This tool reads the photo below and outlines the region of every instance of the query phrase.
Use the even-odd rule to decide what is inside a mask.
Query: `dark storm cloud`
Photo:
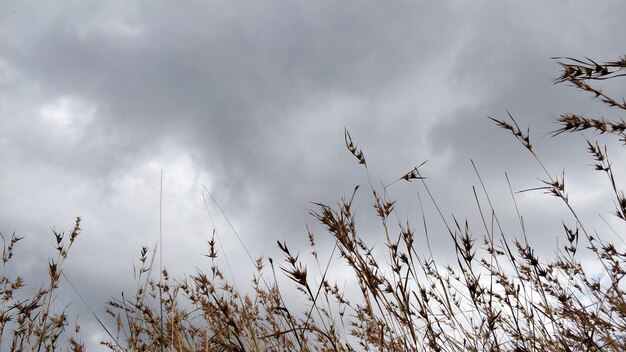
[[[343,146],[343,128],[347,127],[368,158],[374,185],[390,182],[428,158],[424,171],[445,208],[464,216],[475,213],[470,185],[477,184],[468,159],[473,158],[495,187],[503,186],[503,171],[534,179],[538,172],[520,159],[526,156],[509,135],[496,129],[484,116],[503,117],[508,110],[539,133],[538,142],[553,143],[544,133],[555,127],[549,121],[561,112],[589,109],[588,99],[551,83],[559,71],[549,56],[592,56],[610,60],[623,53],[625,26],[620,13],[609,6],[588,8],[588,3],[542,4],[541,8],[484,2],[471,5],[361,2],[282,2],[247,3],[197,1],[183,5],[151,2],[90,4],[74,2],[37,4],[19,2],[2,4],[0,73],[3,98],[0,137],[3,165],[12,165],[2,176],[2,202],[12,206],[2,211],[2,234],[16,230],[38,239],[48,239],[50,225],[66,228],[75,214],[85,218],[85,239],[77,245],[72,270],[78,286],[93,287],[93,271],[114,291],[104,293],[96,289],[84,293],[98,303],[129,285],[118,279],[142,244],[153,244],[158,230],[159,168],[164,168],[166,182],[165,223],[170,237],[166,250],[177,266],[194,269],[177,258],[199,257],[212,225],[204,212],[201,194],[203,183],[214,193],[256,255],[271,254],[276,239],[304,244],[306,224],[315,223],[307,213],[312,201],[334,203],[341,195],[349,195],[356,184],[362,184],[358,207],[363,230],[374,238],[378,232],[370,205],[367,176]],[[402,210],[401,217],[415,217],[418,185],[396,184],[388,191],[410,210]],[[44,252],[48,241],[31,240],[24,262]],[[559,153],[579,142],[569,139],[554,149],[545,148],[548,161],[558,161]],[[231,235],[228,249],[238,247]]]
[[[87,99],[97,102],[98,112],[88,138],[105,132],[116,138],[101,137],[108,142],[91,147],[106,149],[99,161],[86,166],[102,177],[110,176],[111,165],[124,165],[123,161],[152,148],[166,137],[194,146],[198,156],[218,179],[218,188],[238,188],[236,208],[244,206],[251,193],[273,185],[277,176],[283,178],[275,198],[290,203],[289,196],[304,177],[299,171],[315,151],[341,155],[343,125],[362,130],[379,141],[389,138],[375,131],[397,134],[395,126],[408,123],[408,117],[385,111],[385,117],[376,113],[377,106],[396,85],[424,74],[440,56],[452,54],[449,45],[457,41],[459,28],[452,17],[441,22],[445,8],[423,11],[419,7],[370,5],[362,6],[281,5],[279,11],[272,7],[232,8],[230,4],[218,7],[199,4],[194,8],[173,8],[148,5],[128,12],[117,9],[101,9],[122,19],[116,20],[101,15],[90,21],[89,7],[52,12],[43,22],[49,27],[31,34],[27,46],[20,40],[10,41],[14,58],[10,62],[54,94],[78,93]],[[344,104],[342,100],[355,101],[341,116],[329,114],[326,110]],[[318,169],[342,162],[324,157]],[[126,32],[114,28],[128,26]],[[418,128],[419,120],[409,122]],[[296,128],[305,122],[307,129]],[[98,150],[89,150],[89,156]]]
[[[604,60],[622,55],[626,40],[616,37],[606,40],[611,34],[626,30],[624,23],[619,21],[614,11],[609,8],[595,8],[585,13],[574,7],[547,9],[540,12],[521,7],[495,7],[485,21],[476,21],[466,44],[453,68],[455,83],[461,86],[461,91],[477,92],[476,104],[455,110],[428,136],[435,149],[450,147],[451,153],[448,167],[442,172],[457,175],[470,168],[470,158],[476,162],[482,175],[491,183],[491,191],[496,194],[509,193],[503,178],[505,170],[511,175],[514,191],[541,185],[537,178],[546,178],[545,174],[531,156],[509,133],[499,129],[486,116],[502,119],[510,112],[524,129],[529,126],[531,130],[531,139],[537,152],[554,177],[565,169],[570,184],[589,182],[588,186],[594,189],[592,173],[581,136],[560,136],[552,139],[551,134],[557,127],[555,120],[559,114],[576,112],[591,116],[612,116],[615,112],[565,84],[553,85],[554,78],[558,77],[560,68],[550,57],[559,56],[592,57]],[[479,183],[475,176],[469,175],[460,179],[442,195],[441,202],[452,207],[458,206],[459,197],[467,201],[458,209],[471,209],[472,197],[468,186]],[[528,222],[544,222],[549,219],[546,208],[563,206],[556,201],[541,200],[530,197]],[[611,82],[608,86],[615,85],[612,92],[624,92],[624,82]],[[445,178],[435,178],[434,182],[441,187],[446,184]],[[558,228],[562,217],[557,217],[551,226]],[[585,207],[591,205],[585,200],[576,206]],[[462,190],[466,192],[464,197],[455,196]],[[546,238],[539,231],[534,238]],[[504,209],[513,209],[510,201]],[[573,201],[580,200],[574,192]],[[519,195],[523,199],[530,196]]]
[[[303,109],[315,109],[346,97],[375,105],[382,93],[407,77],[428,69],[428,65],[453,39],[454,23],[439,23],[436,11],[423,12],[416,8],[375,5],[359,7],[347,6],[331,7],[309,4],[274,7],[232,8],[230,4],[218,7],[199,4],[194,8],[166,8],[148,5],[134,10],[128,16],[129,33],[110,33],[116,24],[106,25],[110,18],[95,18],[96,23],[91,23],[89,7],[52,12],[48,27],[33,34],[27,45],[17,40],[11,43],[9,61],[23,72],[58,94],[80,92],[84,97],[97,101],[99,112],[95,130],[113,130],[122,139],[108,152],[134,153],[139,147],[171,136],[196,143],[211,163],[218,162],[218,172],[230,172],[228,179],[240,185],[246,181],[241,174],[262,167],[272,155],[263,148],[267,145],[285,145],[290,141],[292,121],[299,119]],[[337,117],[315,116],[317,131],[302,131],[314,141],[325,135],[342,136]],[[364,116],[343,116],[363,124],[372,118],[369,111],[360,111]],[[334,119],[332,128],[325,120]],[[395,116],[386,116],[390,124]]]

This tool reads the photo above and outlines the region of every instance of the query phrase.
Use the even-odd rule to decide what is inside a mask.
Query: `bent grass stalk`
[[[356,186],[351,196],[332,206],[318,202],[311,214],[335,241],[328,261],[322,264],[315,234],[307,227],[310,257],[295,252],[284,242],[277,242],[285,261],[278,265],[272,258],[253,258],[214,196],[205,189],[255,265],[250,294],[243,294],[226,258],[231,279],[222,274],[216,244],[222,242],[215,227],[206,254],[211,268],[175,280],[163,266],[161,250],[157,282],[150,275],[157,249],[150,258],[148,247],[142,247],[135,275],[138,285],[132,297],[124,295],[110,300],[106,312],[117,324],[113,330],[94,314],[110,338],[102,344],[112,351],[278,351],[289,350],[312,351],[622,351],[626,350],[626,297],[622,280],[626,274],[626,251],[621,234],[607,222],[607,227],[623,241],[619,245],[603,240],[584,223],[568,197],[565,174],[553,175],[532,146],[529,128],[522,129],[509,111],[504,119],[489,118],[516,138],[545,173],[539,186],[515,192],[507,173],[505,175],[521,236],[508,236],[475,162],[470,162],[480,185],[472,189],[481,224],[477,229],[457,216],[446,217],[424,173],[425,164],[419,165],[389,184],[374,187],[365,154],[355,143],[347,128],[344,132],[346,147],[367,175],[375,215],[379,219],[384,236],[385,254],[362,237],[352,205],[360,187]],[[0,285],[0,342],[11,350],[56,350],[64,337],[69,351],[84,351],[77,327],[72,335],[66,333],[67,319],[64,312],[54,313],[54,299],[68,251],[80,231],[80,217],[68,237],[54,230],[58,254],[49,264],[49,283],[29,298],[18,298],[25,285],[23,278],[10,276],[6,269],[21,238],[14,234],[3,242],[3,273]],[[559,200],[570,214],[562,222],[564,241],[553,258],[544,258],[533,248],[516,198],[520,192],[542,192]],[[590,59],[555,58],[564,71],[554,83],[566,83],[591,95],[609,108],[626,111],[626,102],[612,98],[595,85],[603,80],[625,77],[626,56],[613,62],[599,63]],[[614,216],[626,222],[626,198],[610,161],[607,147],[589,138],[583,140],[596,170],[605,174],[613,197]],[[626,122],[564,113],[558,119],[560,126],[552,135],[590,130],[626,141]],[[399,219],[395,201],[389,198],[388,187],[401,187],[401,182],[416,181],[421,219],[418,229]],[[434,258],[431,246],[431,233],[443,231],[452,240],[456,261],[449,265]],[[352,270],[356,293],[339,287],[330,267],[339,259]],[[276,266],[300,293],[300,302],[289,302],[282,296]],[[591,254],[600,265],[604,281],[582,263]],[[426,214],[429,206],[443,225],[439,231]],[[417,248],[417,236],[424,236],[427,248]],[[268,281],[265,275],[267,262],[274,280]],[[430,203],[421,200],[425,192]],[[11,338],[3,340],[9,330]]]

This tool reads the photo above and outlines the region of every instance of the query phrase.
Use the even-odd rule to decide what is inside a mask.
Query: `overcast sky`
[[[612,117],[620,116],[566,85],[552,84],[560,69],[550,56],[567,56],[611,60],[626,53],[626,5],[620,2],[537,2],[477,1],[468,2],[368,1],[131,1],[67,2],[1,1],[0,12],[0,231],[5,237],[15,232],[26,237],[19,245],[13,269],[26,277],[31,288],[43,284],[48,257],[55,252],[51,229],[70,230],[75,216],[83,217],[83,232],[67,262],[66,273],[97,312],[109,297],[133,291],[132,269],[142,245],[153,247],[159,239],[159,184],[163,170],[163,263],[178,275],[209,267],[204,255],[213,226],[203,202],[203,185],[212,193],[254,256],[278,256],[275,241],[288,241],[292,250],[306,252],[306,225],[314,229],[321,245],[331,249],[330,239],[308,214],[316,202],[335,203],[359,184],[363,186],[357,196],[357,214],[363,233],[373,244],[382,239],[370,203],[366,173],[344,147],[344,127],[366,154],[373,184],[389,183],[427,159],[422,171],[448,216],[452,211],[461,219],[477,215],[470,186],[478,184],[469,159],[474,159],[495,201],[511,219],[514,214],[503,172],[510,173],[515,190],[538,186],[537,178],[545,176],[514,138],[497,129],[485,116],[503,118],[509,110],[523,127],[530,126],[538,150],[554,175],[565,168],[573,202],[591,220],[599,213],[610,219],[611,204],[601,176],[592,172],[580,135],[548,137],[560,112]],[[560,218],[567,215],[561,203],[540,194],[520,194],[521,210],[526,214],[535,244],[555,247],[557,234],[544,229],[560,227]],[[252,274],[240,244],[213,203],[208,206],[240,284],[245,285]],[[389,188],[390,196],[398,199],[398,216],[419,225],[417,193],[426,199],[420,184],[397,184]],[[61,289],[62,301],[80,313],[86,341],[90,345],[102,338],[82,303],[65,284]],[[439,220],[430,218],[437,253],[443,258],[453,250]],[[606,88],[624,94],[623,81]],[[618,149],[611,154],[615,160],[626,155]]]

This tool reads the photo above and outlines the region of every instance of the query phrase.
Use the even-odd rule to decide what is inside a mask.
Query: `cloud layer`
[[[164,261],[177,273],[190,272],[203,265],[204,246],[213,228],[202,198],[203,186],[212,192],[254,255],[276,255],[275,240],[287,240],[305,251],[306,225],[316,226],[308,214],[313,202],[333,203],[359,184],[367,186],[366,176],[342,145],[346,127],[367,155],[373,183],[389,183],[424,160],[430,160],[423,169],[443,206],[461,217],[476,216],[471,186],[478,183],[468,160],[473,159],[494,191],[497,203],[509,206],[503,174],[508,170],[519,188],[530,187],[541,172],[514,141],[488,121],[485,116],[504,117],[508,110],[538,133],[536,142],[548,164],[576,169],[569,175],[582,191],[589,178],[576,172],[588,164],[578,137],[548,138],[554,118],[565,111],[610,116],[611,112],[571,89],[551,84],[559,69],[550,56],[588,56],[608,61],[624,53],[626,26],[623,20],[624,6],[608,2],[591,8],[585,1],[536,5],[484,2],[470,4],[397,2],[267,2],[197,1],[184,4],[122,1],[93,4],[69,1],[45,3],[5,2],[0,6],[0,88],[2,92],[0,140],[2,164],[0,230],[5,236],[15,231],[27,237],[18,254],[20,268],[29,278],[43,272],[54,243],[50,228],[68,229],[77,215],[84,217],[84,231],[66,270],[94,307],[132,285],[132,263],[142,244],[152,247],[159,238],[160,173],[163,169]],[[397,185],[389,191],[404,207],[399,216],[416,220],[418,186]],[[213,203],[208,202],[228,252],[241,253],[241,247]],[[370,220],[369,192],[361,190],[358,210],[362,213],[364,231],[376,239],[375,219]],[[602,192],[587,191],[579,202],[582,207],[604,200]],[[542,201],[542,206],[527,209],[532,215],[553,211]],[[621,95],[624,84],[606,86]],[[536,237],[552,245],[556,235]],[[247,276],[249,265],[234,269]],[[443,254],[449,244],[441,239],[439,247]],[[67,301],[79,306],[69,289]],[[322,244],[331,241],[319,233]]]

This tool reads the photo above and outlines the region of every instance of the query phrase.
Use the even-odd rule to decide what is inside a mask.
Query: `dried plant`
[[[84,351],[84,345],[79,337],[80,328],[78,324],[74,324],[74,335],[69,335],[65,332],[69,324],[64,308],[59,311],[55,302],[56,292],[63,274],[63,265],[68,256],[68,252],[81,230],[80,226],[81,218],[76,218],[74,226],[69,235],[53,230],[55,238],[57,255],[55,259],[50,259],[48,265],[48,283],[29,296],[25,280],[20,276],[9,275],[8,267],[12,262],[15,252],[15,247],[22,238],[14,233],[8,241],[4,236],[0,234],[3,241],[3,271],[0,281],[0,349],[12,351],[55,351],[61,346],[67,345],[67,350],[76,351]],[[8,332],[10,337],[6,337]]]
[[[159,279],[152,278],[154,255],[145,247],[141,249],[138,269],[134,270],[138,287],[130,298],[124,294],[109,301],[106,312],[117,324],[116,332],[102,344],[114,351],[415,351],[626,351],[626,298],[622,281],[626,273],[626,248],[600,239],[595,231],[587,228],[569,200],[564,174],[553,176],[532,146],[529,129],[523,130],[511,114],[505,119],[490,118],[500,127],[512,133],[545,172],[539,186],[517,192],[508,184],[519,222],[521,236],[512,236],[505,233],[478,171],[479,186],[473,188],[475,201],[481,217],[481,225],[477,228],[455,216],[445,217],[423,173],[424,162],[381,189],[369,182],[374,213],[380,221],[385,245],[366,242],[358,227],[353,206],[358,189],[334,206],[316,202],[312,215],[335,240],[327,262],[322,262],[315,234],[307,228],[310,251],[307,256],[294,252],[285,242],[277,242],[284,259],[280,264],[271,258],[254,259],[256,270],[251,280],[251,293],[245,294],[237,288],[241,282],[229,282],[221,271],[215,231],[208,243],[209,270],[178,279],[172,278],[166,269],[159,268]],[[52,314],[49,307],[60,276],[60,266],[80,228],[78,220],[68,246],[63,245],[64,236],[57,234],[59,259],[50,263],[50,285],[31,300],[17,301],[12,293],[24,286],[21,278],[3,278],[3,309],[0,333],[4,333],[7,324],[18,324],[12,335],[12,349],[54,349],[66,320],[65,316]],[[553,258],[541,257],[527,238],[524,220],[517,207],[516,193],[538,191],[557,198],[572,216],[562,220],[564,240]],[[428,196],[434,209],[444,224],[442,231],[454,246],[456,259],[449,265],[432,256],[430,246],[418,249],[418,236],[430,237],[431,226],[424,210],[418,227],[398,220],[395,201],[389,198],[387,188],[401,181],[411,182]],[[576,88],[590,93],[611,108],[626,110],[626,104],[608,96],[589,82],[625,76],[626,57],[617,61],[599,64],[589,59],[556,58],[564,71],[556,83],[567,82]],[[614,199],[615,215],[626,222],[626,198],[617,180],[605,146],[585,138],[586,148],[594,162],[593,169],[606,174]],[[626,143],[626,124],[621,120],[614,121],[564,114],[558,120],[561,126],[553,135],[589,130],[617,136]],[[357,292],[347,292],[336,283],[331,269],[338,258],[351,269]],[[370,178],[366,156],[346,129],[344,136],[347,148]],[[301,301],[294,303],[285,300],[276,272],[284,274],[300,293]],[[21,238],[14,235],[3,250],[4,265],[12,259],[14,246]],[[603,272],[592,271],[582,263],[591,254]],[[73,337],[69,342],[75,351],[83,348]]]

